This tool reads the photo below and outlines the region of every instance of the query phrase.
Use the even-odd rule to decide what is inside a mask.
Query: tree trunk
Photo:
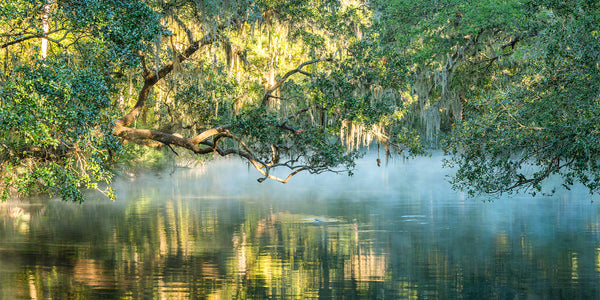
[[[49,15],[51,4],[50,5],[50,0],[48,0],[44,6],[43,14],[42,19],[42,30],[45,36],[48,34],[49,30]],[[47,56],[48,41],[44,36],[41,40],[41,47],[40,54],[42,59],[45,59]]]

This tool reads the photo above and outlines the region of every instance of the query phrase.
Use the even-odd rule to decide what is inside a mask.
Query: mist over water
[[[471,298],[478,299],[547,298],[592,299],[600,297],[600,240],[599,199],[578,186],[571,191],[560,190],[552,197],[511,196],[488,201],[484,198],[472,199],[452,190],[445,178],[452,170],[442,168],[441,155],[405,160],[398,158],[377,168],[375,153],[359,160],[354,176],[298,174],[286,185],[274,181],[256,182],[259,174],[239,160],[219,160],[197,169],[183,169],[157,174],[151,173],[115,182],[118,198],[115,202],[93,195],[82,205],[46,199],[11,201],[0,205],[0,299],[69,298],[75,295],[86,298],[237,299],[293,298],[434,299]]]

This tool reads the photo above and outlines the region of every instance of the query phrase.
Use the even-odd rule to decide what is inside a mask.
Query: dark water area
[[[286,185],[274,182],[256,183],[257,174],[236,160],[212,162],[207,168],[178,170],[171,174],[150,174],[116,182],[118,199],[114,202],[95,194],[84,204],[65,203],[55,199],[36,199],[0,203],[0,299],[409,299],[600,299],[600,200],[581,188],[559,192],[550,198],[521,195],[488,201],[468,198],[452,190],[443,177],[451,171],[441,168],[440,156],[429,158],[392,162],[386,167],[378,168],[373,157],[361,160],[355,176],[349,177],[330,174],[297,176]]]

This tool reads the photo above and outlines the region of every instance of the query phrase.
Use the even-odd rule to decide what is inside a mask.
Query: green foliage
[[[584,1],[575,1],[567,7],[559,3],[531,1],[529,5],[537,17],[535,21],[546,26],[529,34],[533,36],[524,47],[528,53],[515,58],[518,65],[514,72],[495,78],[488,87],[472,100],[465,109],[467,115],[465,122],[458,126],[455,134],[448,144],[450,153],[456,155],[452,162],[459,167],[454,182],[456,186],[471,193],[500,193],[527,190],[534,194],[547,191],[542,189],[542,181],[554,173],[560,175],[566,188],[578,181],[588,187],[591,192],[598,192],[600,185],[600,171],[598,145],[600,140],[599,109],[600,71],[598,67],[599,38],[596,32],[599,22],[600,5]]]
[[[99,188],[97,182],[109,182],[114,165],[136,166],[142,161],[158,167],[168,160],[165,151],[148,151],[137,145],[122,147],[123,141],[112,135],[116,118],[127,114],[139,99],[145,100],[138,120],[129,126],[135,129],[150,129],[177,136],[192,137],[207,129],[222,126],[230,127],[236,138],[223,137],[213,149],[219,153],[251,153],[251,158],[292,169],[303,168],[313,173],[352,168],[354,152],[348,153],[335,132],[339,125],[316,123],[312,112],[337,117],[342,106],[345,115],[364,121],[374,116],[365,96],[352,97],[342,105],[336,104],[332,90],[352,88],[339,73],[328,71],[331,66],[312,65],[307,71],[320,78],[318,84],[312,81],[313,76],[302,77],[276,91],[280,103],[267,107],[260,107],[264,93],[287,70],[295,68],[307,59],[327,57],[345,47],[344,40],[356,37],[368,26],[369,13],[365,6],[329,1],[130,1],[62,0],[45,7],[45,1],[15,1],[2,6],[2,12],[14,18],[0,20],[0,28],[8,34],[0,35],[0,44],[7,54],[0,57],[4,68],[0,80],[2,140],[2,186],[5,199],[12,190],[23,195],[39,192],[57,193],[65,199],[81,201],[84,197],[80,187]],[[31,63],[31,58],[41,57],[38,44],[43,35],[43,15],[50,20],[48,58]],[[211,44],[182,62],[178,58],[191,43],[203,37],[211,37]],[[159,69],[173,64],[147,94],[137,94],[150,75],[159,76]],[[334,73],[337,82],[326,88],[322,79]],[[152,144],[152,140],[134,140],[140,144]],[[209,149],[211,140],[200,146]],[[321,99],[309,95],[321,93]]]
[[[142,1],[113,0],[105,1],[89,1],[65,0],[59,2],[59,11],[65,19],[69,21],[74,30],[82,30],[88,32],[107,46],[107,55],[105,59],[116,59],[132,67],[137,63],[138,51],[146,50],[149,43],[155,39],[158,34],[170,34],[160,25],[160,17]]]
[[[28,66],[23,66],[13,71],[13,76],[0,87],[0,145],[3,149],[0,159],[4,181],[2,185],[4,199],[9,196],[9,190],[15,190],[19,193],[25,195],[37,192],[46,192],[60,195],[65,199],[83,201],[83,193],[78,188],[82,186],[95,189],[98,181],[110,182],[111,176],[108,165],[113,154],[119,151],[119,143],[110,133],[112,129],[110,123],[113,118],[108,83],[99,70],[92,66],[76,70],[69,68],[65,61],[59,59],[55,61],[47,60]]]
[[[458,169],[453,181],[455,187],[473,194],[510,192],[528,189],[534,194],[542,191],[542,181],[553,174],[562,176],[566,187],[579,180],[593,192],[599,192],[598,153],[595,148],[598,142],[598,54],[599,4],[595,1],[503,1],[489,0],[472,2],[457,0],[418,2],[397,0],[393,1],[374,1],[373,6],[376,11],[371,44],[355,48],[360,57],[387,57],[384,72],[376,77],[401,87],[408,98],[413,98],[403,116],[405,126],[400,131],[409,132],[416,129],[430,143],[427,132],[433,132],[438,138],[446,135],[445,146],[451,156],[448,163]]]
[[[79,188],[88,188],[100,190],[113,200],[114,194],[109,186],[112,176],[112,165],[121,152],[121,141],[112,134],[112,126],[118,112],[115,108],[114,102],[118,81],[110,75],[120,74],[121,70],[139,63],[137,52],[146,49],[149,41],[153,40],[157,34],[167,33],[161,25],[159,16],[142,1],[52,1],[48,11],[44,12],[46,1],[12,1],[1,6],[2,13],[12,17],[0,20],[0,26],[7,34],[0,35],[0,42],[5,48],[6,55],[3,61],[4,76],[0,76],[0,145],[2,149],[0,157],[2,199],[7,199],[13,191],[21,195],[30,195],[36,193],[47,193],[61,196],[64,200],[84,201],[84,192]],[[41,15],[46,13],[50,21],[51,55],[43,60],[38,60],[37,35],[42,33]],[[16,47],[21,49],[19,56],[11,51]]]
[[[117,174],[123,171],[127,173],[141,173],[149,171],[159,172],[164,171],[176,163],[174,156],[175,156],[170,149],[166,148],[161,149],[157,149],[135,144],[125,144],[122,148],[122,152],[118,157],[117,161],[115,162],[118,167]]]
[[[208,128],[230,119],[232,115],[232,105],[243,92],[237,82],[227,74],[223,66],[213,67],[201,61],[198,65],[190,65],[186,64],[185,67],[189,75],[184,74],[172,79],[170,83],[175,87],[175,97],[174,95],[172,106],[164,106],[163,109],[171,109],[170,118],[181,118],[190,124],[195,124],[201,128]],[[201,78],[195,74],[202,74]]]
[[[262,107],[248,109],[241,113],[232,124],[235,134],[246,138],[246,145],[256,150],[258,157],[264,162],[283,163],[305,168],[312,173],[320,173],[326,171],[334,171],[333,167],[342,166],[347,170],[351,170],[355,166],[353,161],[359,153],[353,152],[348,152],[338,139],[318,126],[303,130],[301,134],[295,134],[285,127],[281,126],[281,122],[276,115],[268,112]],[[286,160],[273,159],[273,150],[278,155]],[[293,121],[287,126],[295,126]]]
[[[579,180],[593,191],[599,191],[598,120],[600,3],[587,1],[507,0],[466,1],[462,0],[289,1],[271,0],[217,1],[125,1],[119,0],[53,1],[49,8],[42,0],[4,2],[0,9],[5,18],[0,19],[1,70],[0,77],[0,135],[3,199],[13,190],[23,195],[39,192],[59,193],[64,199],[83,200],[79,187],[100,188],[97,183],[110,181],[113,166],[125,160],[136,166],[141,159],[158,168],[170,159],[171,149],[153,152],[139,145],[184,145],[207,129],[220,129],[199,144],[186,147],[196,153],[238,154],[256,165],[261,173],[276,167],[315,172],[352,170],[357,147],[368,145],[373,137],[387,149],[419,155],[427,146],[438,147],[441,137],[458,170],[453,184],[472,193],[502,193],[524,188],[539,192],[543,179],[554,174],[562,175],[567,186]],[[49,52],[41,55],[39,43],[44,34],[42,15],[50,19]],[[123,125],[115,120],[129,113],[135,119]],[[122,148],[123,139],[137,143]]]

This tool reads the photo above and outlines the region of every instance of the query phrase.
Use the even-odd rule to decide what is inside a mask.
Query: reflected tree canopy
[[[224,179],[205,180],[187,172],[171,176],[169,188],[157,186],[154,179],[137,179],[136,184],[118,189],[131,200],[106,204],[101,198],[76,207],[56,200],[37,204],[8,203],[2,206],[0,291],[6,296],[68,298],[108,297],[129,299],[154,297],[174,299],[181,298],[396,298],[423,297],[440,298],[479,297],[490,298],[545,297],[592,298],[598,296],[600,225],[597,212],[573,198],[577,194],[567,194],[551,201],[543,200],[522,204],[517,200],[506,200],[505,204],[465,201],[448,194],[448,186],[431,190],[426,186],[413,191],[384,188],[377,193],[365,176],[356,180],[323,177],[321,184],[313,183],[316,190],[273,190],[273,186],[241,196],[219,192],[218,183]],[[325,196],[321,195],[332,182],[340,182],[351,180],[348,191]]]

